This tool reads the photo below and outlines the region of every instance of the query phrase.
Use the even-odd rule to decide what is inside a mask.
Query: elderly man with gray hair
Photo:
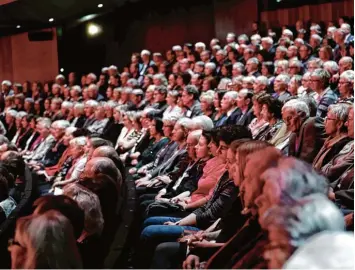
[[[289,80],[290,82],[290,77],[286,74],[281,74],[277,76],[274,81],[274,88],[275,94],[273,94],[273,97],[276,98],[282,102],[285,102],[290,96],[290,95],[287,91]]]
[[[340,96],[338,102],[347,102],[354,103],[354,71],[352,70],[346,70],[348,71],[344,71],[340,76],[339,82],[338,83],[338,87]]]
[[[289,141],[289,155],[294,156],[306,162],[311,163],[323,145],[326,136],[324,129],[324,122],[322,118],[318,117],[310,117],[310,113],[308,105],[303,101],[297,99],[286,102],[282,109],[282,117],[288,129],[291,133]]]

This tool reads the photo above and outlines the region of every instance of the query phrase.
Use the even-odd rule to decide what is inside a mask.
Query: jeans
[[[180,238],[185,230],[199,231],[198,227],[188,226],[163,225],[167,221],[174,222],[181,220],[181,218],[167,217],[161,217],[157,216],[155,217],[151,217],[145,220],[143,226],[143,230],[140,236],[140,243],[138,249],[138,257],[136,261],[138,264],[135,268],[148,268],[154,253],[156,246],[164,242],[171,242],[175,241]]]

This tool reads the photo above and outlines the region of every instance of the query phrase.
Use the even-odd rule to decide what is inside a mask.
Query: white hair
[[[11,81],[7,80],[3,80],[5,81],[2,81],[2,85],[7,85],[5,86],[11,87],[12,84]]]
[[[214,126],[213,122],[211,118],[205,115],[200,115],[202,116],[197,116],[193,118],[192,117],[193,124],[194,122],[194,127],[200,129],[207,131],[208,131],[212,130]]]
[[[123,92],[127,94],[131,94],[133,90],[133,89],[129,87],[125,87],[123,90]]]
[[[261,36],[259,34],[255,34],[251,36],[251,40],[253,41],[254,40],[259,40],[260,41],[261,40]]]
[[[173,51],[181,51],[182,49],[183,48],[179,45],[174,45],[172,48]]]
[[[76,127],[70,127],[72,126],[68,127],[67,127],[65,131],[66,136],[67,135],[70,135],[74,133],[77,129]]]
[[[38,122],[39,124],[43,126],[43,128],[50,129],[52,121],[51,123],[51,120],[48,118],[41,118]]]
[[[238,36],[238,42],[242,40],[247,41],[249,41],[249,39],[247,35],[246,34],[242,34]]]
[[[180,119],[181,115],[179,113],[171,112],[173,113],[165,114],[163,117],[162,121],[165,122],[173,122],[174,124]]]
[[[71,87],[71,90],[75,90],[77,93],[81,93],[82,91],[81,87],[78,85],[74,85],[76,86]]]
[[[323,63],[323,68],[326,69],[330,69],[332,74],[334,74],[338,72],[339,71],[339,67],[337,63],[334,61],[330,61],[332,60],[328,61],[327,61]]]
[[[291,66],[293,64],[299,68],[302,68],[303,65],[301,61],[296,59],[292,59],[294,60],[290,60],[288,64],[288,66]]]
[[[60,74],[56,76],[55,79],[56,80],[60,79],[65,80],[65,79],[64,75]]]
[[[285,103],[283,107],[282,106],[282,110],[284,110],[288,108],[296,111],[296,113],[298,113],[303,112],[307,118],[310,114],[308,105],[303,101],[296,99],[292,99]]]
[[[242,73],[245,69],[245,68],[244,64],[240,62],[235,62],[237,63],[233,64],[233,69],[237,69],[241,71]]]
[[[289,63],[288,64],[288,60],[279,60],[276,65],[277,67],[281,67],[284,71],[287,71]]]
[[[256,78],[256,82],[257,82],[262,85],[268,86],[269,84],[269,79],[265,76],[259,76]]]
[[[244,76],[240,75],[232,78],[232,83],[235,84],[242,84],[243,82],[243,80]]]
[[[353,84],[354,78],[354,71],[352,70],[347,70],[343,72],[340,76],[340,78],[342,78],[349,82],[352,82]]]
[[[212,62],[209,62],[205,64],[205,68],[208,68],[214,70],[216,69],[216,64]]]
[[[295,40],[295,44],[297,42],[303,45],[305,44],[304,40],[300,38],[296,38]]]
[[[149,85],[146,91],[146,93],[149,92],[154,92],[155,88],[155,85]]]
[[[211,92],[208,91],[201,94],[200,99],[201,102],[203,98],[209,105],[213,104],[214,96],[214,94],[213,96],[214,92],[215,91],[211,90],[213,93],[211,96]]]
[[[7,111],[6,114],[11,116],[15,118],[17,117],[18,112],[12,109],[11,109]]]
[[[321,31],[321,27],[317,24],[315,25],[314,25],[310,27],[310,31],[316,31],[318,33],[322,32]]]
[[[224,95],[223,97],[225,97],[235,101],[238,97],[238,93],[235,91],[227,91]]]
[[[278,75],[275,79],[276,80],[278,80],[287,85],[289,83],[290,79],[290,77],[286,74],[282,74]]]
[[[311,34],[311,39],[313,39],[317,41],[318,45],[322,42],[322,37],[321,37],[317,34],[313,34],[312,36]]]
[[[243,83],[249,84],[253,84],[255,81],[255,77],[253,76],[244,76],[242,82],[243,80]]]
[[[145,49],[141,51],[141,56],[146,55],[150,56],[151,54],[152,53],[148,50]]]
[[[86,76],[92,79],[94,81],[98,80],[97,79],[97,77],[94,73],[90,73]]]
[[[284,35],[288,36],[293,37],[293,32],[291,30],[287,29],[285,29],[284,31],[283,29],[282,35]]]
[[[227,52],[225,50],[221,49],[217,51],[216,54],[222,54],[224,56],[228,55],[227,54]]]
[[[88,89],[92,89],[96,91],[98,91],[98,86],[95,84],[90,84],[88,88]]]
[[[74,138],[70,141],[70,145],[72,146],[83,147],[87,144],[87,140],[85,136],[81,136],[81,137]]]
[[[64,101],[61,105],[62,108],[67,108],[68,109],[73,107],[74,105],[72,102],[68,101]]]
[[[26,116],[29,115],[25,112],[21,111],[17,113],[16,117],[17,119],[21,119]]]
[[[117,72],[117,66],[113,65],[112,65],[107,69],[112,70],[116,70]]]
[[[144,96],[144,92],[140,89],[134,89],[131,93],[134,95],[138,96],[142,96],[143,97]]]
[[[104,104],[106,105],[104,106],[111,108],[112,109],[116,107],[117,107],[118,103],[112,100],[110,100]]]
[[[273,39],[270,37],[265,37],[261,38],[261,41],[267,43],[271,45],[273,45]]]
[[[139,81],[138,83],[137,79],[133,78],[130,78],[127,82],[127,84],[131,84],[133,87],[137,87],[139,85]]]
[[[276,49],[276,51],[278,51],[282,52],[287,53],[287,48],[284,46],[278,46]]]
[[[74,105],[74,109],[77,109],[84,110],[84,104],[82,103],[77,103]]]
[[[227,78],[222,78],[217,87],[217,89],[226,89],[228,85],[228,84],[232,82],[231,79]]]
[[[194,127],[192,120],[190,118],[182,117],[184,118],[180,118],[176,123],[177,124],[184,128],[184,129],[189,130],[193,129]]]
[[[99,105],[99,103],[97,101],[93,100],[89,100],[85,102],[85,105],[91,107],[97,108]]]
[[[248,59],[247,63],[250,63],[258,65],[259,64],[259,60],[255,57],[251,57],[253,58]]]
[[[337,28],[335,26],[331,26],[327,28],[327,32],[329,32],[333,34],[336,30]]]
[[[202,42],[198,42],[195,44],[195,48],[202,48],[204,51],[206,49],[206,45]]]
[[[52,125],[57,128],[61,129],[65,129],[69,127],[70,125],[69,121],[65,120],[58,120],[54,122],[53,121]]]
[[[101,73],[105,73],[110,69],[108,67],[104,67],[101,69]]]
[[[340,28],[346,32],[346,34],[349,34],[351,30],[351,26],[349,24],[345,23],[343,23]]]
[[[350,64],[350,63],[353,64],[353,59],[352,58],[348,56],[346,56],[342,57],[339,61],[339,64],[341,62],[345,64],[345,63]]]

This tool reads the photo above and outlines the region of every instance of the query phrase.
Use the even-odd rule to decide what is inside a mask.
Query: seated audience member
[[[200,99],[201,107],[201,111],[204,113],[202,114],[209,117],[212,119],[214,113],[214,109],[213,105],[214,101],[214,91],[208,91],[206,92],[201,94]]]
[[[236,124],[240,117],[241,113],[240,109],[237,107],[237,103],[238,93],[234,91],[227,91],[223,96],[220,103],[220,109],[222,113],[223,111],[224,117],[222,116],[215,124],[216,126],[229,125]]]
[[[139,111],[143,110],[145,105],[144,102],[144,92],[140,89],[134,89],[131,94],[131,99],[132,103],[128,108],[129,111]]]
[[[252,92],[251,92],[246,89],[241,89],[238,93],[237,101],[237,106],[239,109],[241,113],[239,118],[236,123],[237,125],[248,126],[255,116],[253,113],[252,106],[252,99],[253,95]]]
[[[89,125],[88,124],[87,129],[93,134],[102,135],[105,127],[106,127],[107,124],[109,119],[107,117],[106,119],[105,111],[105,107],[102,105],[98,105],[95,109],[94,115],[95,120]]]
[[[15,200],[12,196],[9,195],[9,189],[13,187],[14,183],[14,179],[15,180],[11,174],[9,174],[5,167],[1,164],[1,171],[3,172],[4,171],[8,173],[6,175],[1,173],[0,178],[0,224],[2,224],[9,216],[15,208],[16,208],[17,204]]]
[[[14,240],[9,246],[9,250],[11,254],[12,262],[12,268],[15,269],[19,268],[28,269],[42,268],[55,269],[62,268],[69,269],[78,269],[82,268],[82,264],[78,249],[76,244],[73,227],[69,220],[59,212],[51,210],[43,214],[24,217],[20,218],[17,222]]]
[[[102,245],[100,237],[104,226],[104,220],[102,215],[100,202],[98,196],[86,188],[77,183],[72,184],[68,185],[64,188],[63,194],[71,198],[77,202],[79,207],[84,211],[84,228],[80,237],[77,239],[79,251],[83,262],[83,268],[102,268],[103,266],[104,254],[102,254]]]
[[[257,136],[260,132],[261,131],[268,126],[268,123],[264,118],[261,112],[262,112],[262,106],[261,102],[262,98],[267,94],[264,93],[261,93],[254,95],[252,99],[253,105],[252,109],[255,116],[255,117],[248,126],[252,133],[253,138],[257,137]]]
[[[313,167],[318,171],[331,160],[334,156],[338,154],[347,143],[352,139],[348,137],[347,127],[345,125],[351,105],[344,103],[337,104],[329,105],[327,115],[325,119],[325,132],[328,137],[324,142],[324,144],[313,161]]]
[[[124,153],[131,149],[134,146],[141,134],[141,126],[140,117],[137,113],[133,112],[127,112],[123,117],[123,123],[124,127],[123,127],[119,136],[117,140],[115,148],[118,152],[120,154]],[[124,156],[120,159],[125,160],[126,156],[125,154]]]
[[[104,105],[106,117],[108,118],[108,122],[104,129],[103,128],[102,138],[103,138],[109,141],[113,144],[116,143],[118,137],[121,131],[123,126],[120,122],[120,114],[117,122],[114,116],[115,112],[116,114],[115,108],[117,107],[117,103],[113,101],[109,101]]]
[[[318,105],[317,107],[317,111],[316,116],[324,118],[326,116],[327,112],[328,106],[336,102],[338,99],[337,95],[330,89],[329,85],[329,81],[330,77],[329,73],[325,70],[319,68],[314,70],[311,74],[310,81],[311,81],[310,86],[310,88],[318,94],[316,101]]]
[[[178,99],[180,95],[178,91],[174,90],[170,90],[172,91],[168,91],[166,99],[168,107],[166,109],[163,113],[163,119],[169,115],[169,114],[178,115],[182,115],[182,109],[177,105]]]
[[[90,99],[90,100],[85,101],[84,106],[84,110],[86,119],[82,127],[83,128],[87,128],[91,125],[96,121],[95,114],[95,112],[99,104],[97,101],[93,100]]]
[[[59,120],[65,119],[64,116],[61,111],[61,105],[63,102],[62,98],[56,97],[52,99],[51,104],[51,110],[53,113],[53,115],[51,117],[52,122]]]
[[[222,125],[225,120],[224,118],[226,117],[224,112],[221,107],[221,100],[222,100],[224,95],[226,92],[227,91],[220,90],[214,93],[214,98],[213,102],[214,108],[216,112],[214,114],[211,118],[213,121],[215,126],[217,127]],[[220,121],[222,121],[222,123],[217,123]]]
[[[58,212],[67,218],[71,223],[73,227],[75,239],[79,239],[82,234],[84,227],[84,211],[79,207],[77,202],[70,198],[64,195],[59,195],[57,196],[43,196],[35,200],[33,204],[34,212],[33,210],[33,215],[40,215],[52,210],[54,210]]]
[[[326,194],[327,190],[326,179],[315,173],[309,165],[293,158],[283,158],[276,160],[276,168],[270,168],[260,175],[255,173],[256,164],[260,163],[260,156],[264,156],[260,152],[250,156],[244,171],[246,180],[251,184],[246,186],[246,182],[242,182],[242,190],[245,189],[242,198],[246,209],[245,213],[251,213],[253,218],[239,231],[218,251],[209,259],[205,268],[212,269],[218,265],[223,268],[264,268],[266,263],[263,257],[262,249],[267,243],[267,234],[261,230],[260,223],[263,217],[271,207],[303,198],[305,196],[316,193]],[[299,179],[307,179],[307,181],[302,181]]]
[[[71,125],[72,127],[81,128],[83,127],[86,120],[84,108],[85,108],[83,103],[75,103],[73,111],[74,117],[71,122]]]
[[[199,97],[199,93],[196,87],[192,85],[187,85],[183,90],[181,99],[183,104],[186,108],[186,112],[184,114],[185,117],[192,118],[196,116],[202,115],[201,106],[201,105],[198,99]]]
[[[354,249],[353,234],[346,232],[329,232],[325,231],[317,234],[306,241],[286,262],[283,267],[285,269],[320,269],[331,268],[350,269],[354,268],[354,262],[352,256]],[[322,249],[322,253],[318,252],[320,246]]]
[[[347,143],[340,152],[333,157],[328,163],[321,168],[321,172],[327,177],[330,183],[331,189],[329,193],[329,197],[337,203],[341,208],[348,209],[353,209],[354,193],[353,181],[354,165],[354,111],[353,106],[349,112],[348,119],[346,123],[348,128],[348,135],[352,140]]]
[[[260,98],[259,101],[262,106],[261,114],[266,122],[269,124],[262,129],[261,129],[259,133],[254,139],[266,141],[270,141],[283,125],[281,110],[282,108],[282,102],[277,99],[273,98],[269,95],[265,95]]]
[[[31,115],[27,115],[27,114],[23,116],[21,120],[21,131],[16,139],[13,138],[13,142],[19,149],[21,152],[24,148],[25,150],[27,140],[35,133],[30,124],[33,118],[33,116]]]
[[[36,126],[37,128],[37,123],[39,118],[34,117],[30,120],[29,125],[32,131],[30,137],[26,140],[24,148],[21,148],[22,151],[20,152],[23,154],[30,150],[31,149],[33,145],[36,141],[39,136],[39,131],[38,133]]]
[[[88,158],[85,152],[85,146],[88,144],[86,139],[83,135],[82,137],[74,138],[70,141],[71,151],[70,157],[66,160],[67,163],[70,158],[71,164],[67,169],[63,168],[55,178],[52,187],[53,190],[56,187],[62,187],[77,180],[81,174],[84,170]],[[62,166],[65,167],[65,165]]]
[[[164,164],[173,154],[173,152],[177,149],[178,145],[179,144],[172,139],[173,135],[173,130],[176,123],[178,119],[178,115],[174,115],[172,114],[163,118],[163,128],[164,136],[169,139],[169,141],[157,154],[155,158],[152,162],[141,167],[134,176],[135,179],[139,177],[139,175],[147,175],[149,172],[154,170],[160,167],[160,165]]]
[[[344,71],[340,76],[340,78],[338,83],[340,98],[339,96],[338,102],[347,102],[354,103],[354,71],[352,70],[346,70],[348,71]]]
[[[125,179],[125,167],[123,163],[120,159],[117,153],[112,146],[105,145],[103,146],[97,147],[93,152],[91,156],[91,158],[103,157],[108,158],[113,161],[116,167],[119,171],[122,177],[122,180],[124,183]]]
[[[15,119],[16,121],[17,112],[14,110],[12,109],[5,112],[5,118],[6,130],[4,127],[3,123],[0,123],[0,134],[2,135],[6,135],[7,138],[11,141],[15,135],[16,133],[16,126]]]
[[[174,206],[170,207],[163,203],[176,202],[180,198],[188,196],[197,189],[197,183],[201,176],[206,162],[209,158],[208,151],[198,152],[199,142],[202,132],[201,130],[191,131],[188,136],[187,141],[188,147],[187,149],[190,162],[182,175],[175,181],[173,181],[168,184],[156,194],[145,194],[140,197],[141,207],[143,214],[148,206],[148,212],[144,215],[151,216],[163,215],[170,212],[170,210],[175,210]],[[207,146],[207,142],[203,141],[206,150],[208,150]],[[149,205],[155,201],[154,205]],[[163,205],[160,204],[162,201]]]
[[[22,118],[28,115],[26,114],[28,113],[21,111],[16,114],[15,120],[16,128],[16,132],[14,136],[11,141],[12,144],[16,145],[16,142],[20,136],[25,131],[22,127]]]
[[[147,147],[142,153],[138,152],[134,152],[136,153],[130,155],[131,159],[132,159],[131,164],[135,166],[138,169],[144,165],[148,164],[154,160],[155,156],[159,151],[162,148],[168,143],[169,139],[165,137],[164,136],[163,127],[163,123],[161,119],[159,118],[153,118],[150,123],[149,130],[150,137],[150,141]]]
[[[111,142],[101,138],[93,136],[89,135],[91,136],[87,136],[87,143],[86,147],[85,152],[88,158],[88,160],[90,160],[95,149],[101,146],[112,146]]]
[[[175,178],[180,176],[179,174],[183,172],[187,165],[189,161],[188,160],[186,140],[189,132],[192,128],[192,121],[187,118],[182,118],[177,121],[172,132],[172,140],[178,145],[177,149],[169,159],[156,168],[146,173],[146,176],[139,179],[135,181],[136,187],[142,187],[141,192],[146,190],[145,186],[149,185],[156,186],[160,189],[162,185],[167,184]],[[158,183],[160,182],[160,188]]]
[[[199,130],[208,131],[212,130],[214,126],[213,125],[213,121],[208,116],[204,115],[199,115],[201,116],[197,116],[191,119],[192,121],[192,126],[193,124],[192,130]]]
[[[290,79],[288,75],[286,74],[281,74],[277,76],[274,81],[274,88],[275,94],[273,94],[273,97],[278,99],[279,100],[283,103],[290,97],[290,93],[287,90]]]
[[[306,103],[302,101],[289,103],[282,111],[282,116],[288,129],[291,133],[289,141],[289,155],[296,157],[300,159],[309,163],[313,162],[314,159],[319,151],[323,145],[325,136],[324,128],[324,124],[322,119],[318,117],[309,117],[309,109]]]
[[[33,162],[39,162],[55,144],[55,138],[50,134],[51,122],[48,118],[44,118],[39,121],[38,122],[36,126],[36,130],[39,134],[38,138],[36,139],[29,150],[24,153],[23,158],[24,158],[26,162],[32,161]]]
[[[272,208],[262,220],[262,227],[268,231],[268,238],[269,242],[264,251],[264,257],[268,264],[269,269],[281,269],[289,257],[301,247],[308,239],[317,234],[324,231],[335,232],[343,232],[345,227],[343,215],[329,199],[324,194],[312,194],[285,206],[279,206]],[[274,247],[278,247],[276,250]]]
[[[175,240],[182,234],[185,229],[196,231],[200,229],[205,229],[214,223],[217,219],[226,215],[233,203],[237,198],[236,188],[232,180],[230,180],[227,173],[227,175],[223,175],[216,186],[212,196],[208,202],[183,218],[157,217],[151,217],[145,220],[143,226],[143,230],[141,234],[141,241],[148,245],[157,244],[157,242],[171,240]],[[229,126],[224,131],[224,135],[221,133],[220,146],[222,155],[226,155],[229,145],[235,137],[239,136],[243,138],[251,137],[250,131],[241,126]]]

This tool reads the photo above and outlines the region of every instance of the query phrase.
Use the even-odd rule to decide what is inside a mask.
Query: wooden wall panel
[[[266,11],[261,13],[261,21],[266,22],[269,27],[271,26],[294,25],[298,19],[307,20],[311,19],[314,21],[322,21],[326,22],[334,20],[341,16],[354,16],[354,1],[350,0],[344,0],[346,1],[341,1],[316,5],[308,5],[295,8]]]
[[[0,39],[0,80],[8,79],[13,81],[20,82],[27,80],[41,80],[41,81],[53,79],[58,73],[58,56],[56,35],[54,34],[53,40],[49,41],[45,41],[29,42],[27,33],[23,33],[9,37],[4,37]]]

